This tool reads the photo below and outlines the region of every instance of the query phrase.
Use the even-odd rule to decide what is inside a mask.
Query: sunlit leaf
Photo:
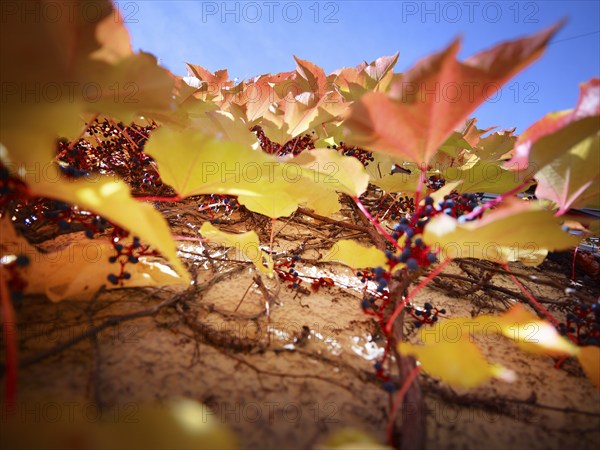
[[[174,269],[182,278],[183,282],[189,281],[190,277],[188,272],[176,254],[176,246],[167,223],[163,216],[150,205],[136,200],[131,196],[129,187],[122,181],[111,177],[104,177],[98,178],[93,181],[83,179],[75,181],[62,177],[57,180],[46,180],[40,183],[29,185],[33,194],[63,201],[69,204],[78,206],[82,209],[91,211],[127,230],[157,250],[167,259]]]
[[[385,253],[373,246],[366,247],[352,240],[339,240],[321,260],[340,263],[355,269],[359,268],[376,267],[380,266],[382,267],[387,265],[387,259]]]
[[[301,166],[305,176],[312,180],[316,183],[328,185],[328,188],[336,190],[347,194],[353,197],[358,197],[366,190],[369,181],[369,177],[365,170],[364,166],[355,158],[348,156],[344,156],[335,150],[331,149],[315,149],[310,151],[306,151],[295,157],[293,161]]]
[[[596,346],[579,347],[578,359],[587,376],[594,385],[600,390],[600,348]]]
[[[200,230],[202,236],[216,243],[229,247],[233,247],[237,255],[236,259],[246,259],[252,261],[258,270],[264,273],[273,274],[273,261],[264,251],[260,249],[260,242],[256,232],[252,231],[241,233],[229,233],[221,231],[215,227],[209,222],[204,222]],[[267,266],[263,265],[266,260]]]
[[[493,377],[503,378],[508,380],[512,378],[507,370],[499,366],[488,363],[477,346],[465,337],[453,342],[443,341],[419,346],[403,342],[398,345],[399,353],[413,355],[419,362],[425,372],[454,386],[465,388],[473,388],[478,386]]]
[[[523,183],[528,180],[532,174],[510,171],[504,168],[501,161],[489,161],[479,160],[474,164],[456,168],[448,168],[442,172],[443,176],[446,181],[453,181],[462,180],[462,184],[456,189],[461,193],[465,192],[469,193],[482,192],[500,194],[513,190],[522,184],[522,188],[520,192],[526,191],[533,183],[533,181],[527,184]]]
[[[578,102],[575,109],[551,113],[535,123],[520,136],[515,146],[513,158],[507,163],[507,167],[512,170],[522,170],[531,165],[536,172],[569,150],[584,139],[597,133],[600,127],[600,79],[595,78],[586,83],[582,83]]]
[[[441,258],[476,258],[499,262],[504,262],[533,259],[539,262],[539,251],[544,250],[562,250],[575,246],[581,239],[562,230],[559,219],[554,217],[551,211],[543,210],[534,202],[527,202],[507,199],[504,204],[484,215],[483,219],[465,223],[444,214],[437,215],[426,225],[422,240],[441,250]]]
[[[569,209],[576,206],[587,206],[600,208],[600,185],[598,181],[600,177],[600,129],[597,134],[581,141],[565,153],[547,165],[538,172],[535,177],[538,183],[535,193],[537,198],[552,200],[559,208],[559,214],[565,212]]]
[[[352,144],[372,150],[383,151],[419,164],[428,162],[452,131],[462,124],[471,112],[491,96],[509,79],[540,56],[548,42],[560,26],[556,25],[532,36],[507,42],[469,58],[463,64],[455,59],[460,45],[457,40],[445,50],[421,61],[390,87],[389,94],[371,92],[366,94],[353,104],[346,119],[346,125],[349,130],[347,140]],[[473,90],[468,92],[461,90],[461,86],[473,86]]]
[[[120,265],[108,262],[110,257],[115,255],[114,247],[107,240],[90,240],[80,235],[78,239],[52,251],[40,252],[22,237],[16,234],[10,220],[6,217],[0,220],[0,229],[2,233],[0,256],[7,258],[23,255],[29,257],[29,264],[19,270],[28,281],[24,294],[45,294],[51,301],[74,300],[90,300],[103,285],[107,290],[120,287],[163,286],[181,284],[183,280],[166,265],[160,262],[157,258],[141,257],[138,263],[126,265],[126,270],[132,277],[121,284],[115,285],[107,281],[108,274],[118,274]]]

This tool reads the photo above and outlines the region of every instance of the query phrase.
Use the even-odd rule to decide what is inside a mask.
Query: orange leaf
[[[550,39],[562,25],[557,24],[537,34],[501,44],[461,62],[456,59],[459,48],[459,40],[454,41],[448,48],[421,61],[391,85],[389,94],[373,92],[364,95],[352,106],[346,119],[349,135],[345,140],[355,145],[372,150],[386,152],[417,163],[427,163],[454,129],[463,124],[468,115],[497,91],[509,79],[539,57]]]
[[[590,380],[596,387],[600,389],[600,348],[595,346],[588,346],[579,348],[579,353],[578,358],[581,365],[584,371]]]

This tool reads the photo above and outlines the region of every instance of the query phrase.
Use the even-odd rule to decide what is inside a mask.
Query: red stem
[[[420,169],[420,174],[416,192],[415,195],[415,205],[419,205],[421,194],[422,189],[425,182],[426,172],[427,174],[427,169],[424,164],[423,164]]]
[[[418,374],[420,370],[420,366],[416,365],[406,378],[401,388],[396,395],[393,405],[388,418],[387,429],[386,427],[387,433],[388,444],[391,445],[393,444],[393,434],[395,417],[404,397],[410,386]]]
[[[5,404],[5,411],[9,412],[13,411],[16,405],[17,387],[17,370],[18,364],[16,336],[16,323],[14,313],[10,299],[9,290],[6,283],[4,271],[0,269],[0,297],[2,312],[2,318],[6,357]]]
[[[575,268],[576,258],[578,250],[578,247],[575,247],[572,264],[572,275],[571,280],[574,281],[575,281]]]
[[[539,310],[543,312],[550,321],[556,326],[560,325],[559,324],[558,320],[553,317],[549,311],[534,298],[532,294],[527,291],[526,289],[510,271],[508,265],[509,264],[504,263],[503,266],[505,270],[509,273],[509,275],[513,281],[520,289],[523,293]]]
[[[391,237],[389,233],[373,218],[366,208],[362,203],[358,197],[354,197],[353,199],[357,205],[360,210],[376,229],[391,243],[398,249],[401,250],[403,249],[396,240]]]
[[[432,271],[428,275],[418,286],[416,286],[396,308],[386,324],[385,331],[388,336],[391,333],[394,321],[411,299],[422,289],[436,276],[453,260],[451,259],[447,259]]]

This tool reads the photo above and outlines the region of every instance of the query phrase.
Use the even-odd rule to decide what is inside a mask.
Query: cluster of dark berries
[[[280,260],[275,263],[274,270],[277,274],[279,278],[288,283],[287,287],[291,289],[295,289],[299,287],[303,280],[300,278],[298,273],[295,269],[297,261],[301,258],[297,255],[292,256],[294,257],[287,258]]]
[[[62,171],[69,177],[77,178],[88,175],[93,172],[101,174],[116,174],[133,187],[139,190],[154,190],[162,186],[158,173],[152,159],[142,151],[151,131],[158,127],[155,123],[145,126],[134,124],[126,125],[121,122],[115,123],[106,119],[102,123],[95,119],[87,128],[88,137],[80,139],[74,144],[63,138],[58,143],[57,160]]]
[[[431,325],[438,321],[438,315],[441,314],[443,315],[446,314],[446,310],[433,307],[431,303],[425,301],[423,308],[419,309],[411,305],[406,307],[410,314],[415,320],[414,325],[418,328],[424,325]]]
[[[332,148],[340,153],[345,156],[349,156],[354,157],[360,161],[365,167],[369,165],[369,163],[374,161],[374,157],[372,152],[355,147],[349,146],[343,142],[340,142],[339,145],[327,146],[327,148]]]
[[[437,176],[433,175],[435,176],[430,176],[426,181],[426,186],[429,190],[433,191],[437,191],[438,190],[444,186],[446,182],[444,178]]]
[[[236,210],[239,205],[236,198],[232,196],[215,194],[211,194],[202,196],[198,204],[198,211],[201,212],[206,213],[209,217],[210,222],[217,225],[224,217],[229,216]]]
[[[415,211],[415,201],[413,197],[407,195],[394,197],[390,195],[385,195],[371,211],[372,215],[379,220],[382,220],[389,217],[389,219],[393,221],[412,213]]]
[[[482,194],[480,193],[466,193],[460,194],[453,192],[450,194],[445,196],[443,201],[438,204],[443,213],[459,219],[464,215],[472,212],[477,209],[480,209],[480,205]]]
[[[314,130],[311,134],[305,134],[292,139],[282,145],[272,141],[267,137],[262,127],[257,125],[250,129],[255,133],[258,139],[259,144],[263,152],[279,156],[291,155],[295,156],[306,150],[311,150],[315,148],[314,142],[315,142]]]
[[[566,323],[559,324],[558,329],[562,335],[570,335],[575,337],[577,345],[600,345],[600,301],[590,305],[581,303],[575,306],[572,310],[567,313],[566,319]]]
[[[421,267],[427,267],[437,261],[437,257],[420,237],[414,236],[421,234],[426,223],[423,219],[415,221],[413,220],[421,215],[416,215],[411,222],[408,218],[402,218],[395,227],[391,237],[397,241],[402,242],[402,250],[396,253],[389,251],[385,252],[388,259],[388,264],[392,267],[399,263],[405,263],[408,271],[412,272],[416,271]]]
[[[119,263],[120,268],[117,274],[112,273],[107,276],[108,281],[114,285],[118,284],[123,280],[127,280],[131,278],[131,274],[125,270],[126,264],[137,264],[141,256],[154,256],[159,253],[155,250],[149,250],[149,246],[141,245],[139,237],[134,237],[132,243],[126,246],[122,244],[116,239],[113,240],[113,245],[117,255],[109,257],[109,263]]]
[[[109,227],[109,223],[102,217],[79,209],[61,201],[53,200],[39,201],[34,202],[35,207],[47,222],[54,223],[63,232],[77,231],[84,228],[87,239],[93,239],[95,235],[102,233]],[[74,231],[74,225],[77,225]]]

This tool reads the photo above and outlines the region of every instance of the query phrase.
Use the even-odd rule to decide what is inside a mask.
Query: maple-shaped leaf
[[[62,13],[57,15],[56,20],[47,20],[42,13],[41,20],[22,20],[21,14],[7,14],[2,23],[0,45],[0,81],[6,94],[3,99],[3,109],[11,112],[0,116],[0,139],[8,155],[2,159],[16,166],[11,168],[14,174],[19,170],[38,170],[55,155],[57,138],[64,136],[74,139],[81,133],[84,120],[97,113],[111,113],[127,121],[135,114],[168,109],[172,103],[171,94],[174,81],[168,71],[157,66],[156,59],[145,53],[132,54],[128,34],[119,15],[115,13],[109,1],[99,0],[87,2],[75,2],[67,8],[67,4],[60,6]],[[26,0],[20,5],[27,10],[40,12],[43,3]],[[96,12],[90,16],[90,9]]]
[[[184,282],[188,282],[190,278],[189,273],[177,256],[176,249],[169,227],[164,217],[149,204],[138,201],[131,196],[130,189],[123,181],[108,176],[96,178],[92,181],[84,179],[74,181],[65,177],[29,184],[30,194],[59,200],[92,212],[127,230],[160,252],[168,261]]]
[[[243,91],[234,97],[229,107],[232,110],[239,110],[238,116],[243,114],[247,125],[250,128],[258,123],[262,117],[273,103],[280,100],[275,91],[272,85],[277,78],[271,75],[262,75],[246,83]]]
[[[383,267],[387,265],[387,259],[384,252],[373,246],[363,246],[355,241],[342,239],[335,243],[329,251],[320,261],[326,261],[335,262],[346,265],[354,269],[363,268],[372,268],[380,266]]]
[[[295,57],[297,64],[297,68],[293,76],[271,84],[279,99],[271,104],[263,113],[263,120],[259,123],[268,137],[275,142],[282,144],[317,126],[333,121],[347,109],[348,104],[335,88],[333,82],[334,76],[327,77],[321,68],[310,62]]]
[[[107,289],[126,287],[178,285],[182,283],[182,279],[166,265],[159,262],[157,258],[141,257],[137,264],[129,264],[126,269],[131,277],[124,281],[122,286],[107,282],[107,276],[118,271],[118,265],[109,263],[109,257],[115,255],[114,247],[107,241],[98,240],[90,241],[80,233],[78,237],[63,246],[50,251],[41,252],[16,233],[9,217],[0,220],[1,237],[0,242],[0,256],[8,260],[18,256],[26,256],[29,260],[29,265],[20,269],[21,275],[28,281],[24,294],[44,294],[52,301],[56,302],[64,300],[90,300],[103,285]]]
[[[500,327],[504,336],[514,341],[523,349],[530,352],[548,354],[554,356],[561,356],[568,355],[573,356],[578,354],[579,348],[569,340],[559,334],[557,330],[550,322],[541,320],[521,304],[515,304],[505,313],[497,317],[496,322]]]
[[[299,76],[295,78],[295,83],[299,89],[299,93],[308,92],[313,92],[319,97],[324,96],[329,92],[333,90],[333,85],[327,81],[327,77],[323,69],[313,63],[294,56],[297,66],[296,71]]]
[[[514,172],[504,168],[502,161],[488,161],[482,160],[474,155],[471,160],[461,167],[449,167],[442,171],[443,178],[448,181],[461,180],[464,182],[456,189],[461,193],[469,193],[482,192],[500,194],[511,191],[521,185],[519,192],[525,191],[534,183],[530,176],[534,175],[528,171]],[[527,184],[525,181],[532,180]]]
[[[392,80],[393,72],[393,67],[397,64],[399,52],[391,56],[383,56],[368,64],[364,62],[355,68],[345,68],[334,72],[336,76],[335,83],[338,89],[345,99],[352,101],[359,99],[366,91],[385,92]]]
[[[528,310],[522,304],[516,303],[505,313],[498,315],[480,315],[476,317],[459,318],[439,321],[434,327],[421,329],[419,335],[422,341],[428,343],[441,340],[443,336],[449,337],[453,340],[456,336],[462,336],[492,333],[502,335],[518,344],[520,348],[530,352],[555,356],[575,356],[579,354],[580,348],[558,333],[557,329],[549,322],[543,320]]]
[[[548,164],[535,174],[535,178],[538,184],[535,192],[536,198],[551,200],[559,207],[557,214],[561,215],[574,207],[585,207],[600,208],[600,132],[583,140],[573,146],[570,150]]]
[[[229,90],[234,87],[234,81],[230,80],[227,69],[219,70],[214,73],[214,74],[201,66],[187,63],[188,71],[192,77],[200,82],[197,86],[198,90],[194,94],[195,97],[206,101],[207,100],[221,104],[230,93]]]
[[[532,36],[504,43],[461,62],[456,59],[459,48],[458,41],[453,42],[447,49],[421,61],[390,86],[389,94],[370,92],[363,96],[351,106],[345,121],[349,134],[344,140],[354,145],[372,150],[387,152],[398,157],[421,164],[428,163],[447,137],[483,102],[513,76],[540,56],[545,47],[561,25],[556,25]],[[461,86],[473,86],[467,93]]]
[[[416,165],[404,163],[395,160],[387,154],[374,152],[372,155],[373,159],[366,167],[370,183],[381,188],[386,192],[391,193],[413,193],[417,191],[420,174],[419,169]]]
[[[235,259],[246,259],[253,262],[256,268],[261,272],[271,275],[273,274],[273,262],[270,256],[260,248],[260,242],[258,236],[255,231],[251,231],[240,233],[230,233],[224,232],[216,228],[209,222],[204,222],[200,228],[200,232],[202,236],[216,243],[229,247],[233,247],[236,253]]]
[[[398,345],[398,349],[401,354],[413,355],[420,363],[424,371],[444,381],[453,386],[464,388],[475,388],[493,377],[501,378],[511,382],[514,377],[513,373],[498,365],[493,365],[488,363],[477,346],[465,336],[455,341],[440,341],[426,344],[421,346],[403,342]]]
[[[532,165],[535,170],[539,170],[569,150],[584,139],[598,133],[600,126],[600,79],[594,78],[588,82],[581,84],[578,102],[574,109],[551,113],[535,123],[520,135],[514,149],[513,158],[507,162],[507,167],[512,170],[522,170]]]
[[[512,151],[518,138],[514,135],[515,129],[514,129],[495,132],[479,140],[479,141],[474,148],[474,152],[481,160],[488,161],[499,161],[500,159],[504,159],[505,155]]]
[[[507,199],[504,204],[484,215],[483,219],[464,223],[445,214],[439,214],[426,225],[422,239],[428,244],[440,250],[442,259],[453,258],[478,258],[497,262],[520,261],[534,265],[541,263],[540,252],[569,249],[578,244],[581,239],[562,230],[560,220],[553,216],[552,212],[542,209],[536,202],[527,202],[514,199]]]
[[[369,180],[369,176],[366,172],[364,166],[356,158],[342,155],[335,150],[323,148],[302,152],[293,159],[293,163],[300,165],[304,176],[312,180],[316,183],[327,185],[329,189],[345,193],[352,197],[359,197],[367,188]]]
[[[193,129],[180,130],[169,127],[164,127],[152,134],[144,150],[155,159],[162,180],[171,186],[181,198],[202,194],[224,194],[238,196],[238,202],[252,211],[274,218],[288,216],[295,211],[299,204],[304,204],[320,214],[329,215],[340,209],[336,191],[346,192],[350,195],[360,195],[366,188],[366,175],[361,165],[354,158],[342,156],[330,150],[314,150],[314,156],[303,156],[299,159],[281,161],[274,156],[255,150],[239,142],[222,140],[213,135],[205,134]]]

